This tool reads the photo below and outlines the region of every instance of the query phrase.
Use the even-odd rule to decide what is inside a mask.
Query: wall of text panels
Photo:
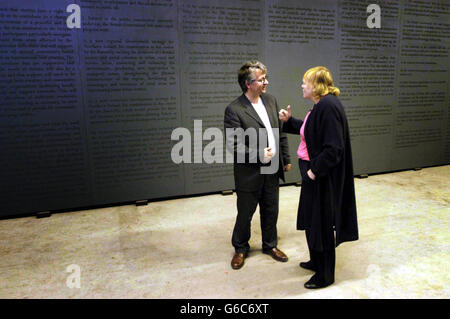
[[[353,150],[355,174],[365,174],[444,164],[450,161],[449,80],[450,1],[396,1],[322,0],[306,1],[284,0],[207,0],[82,0],[0,1],[0,188],[0,216],[22,215],[36,212],[78,208],[220,191],[234,188],[232,164],[227,163],[223,140],[223,115],[226,105],[241,94],[235,71],[248,59],[261,59],[269,69],[269,92],[277,97],[280,107],[290,104],[295,116],[302,118],[313,104],[302,98],[300,86],[302,75],[311,66],[326,65],[332,72],[349,120]],[[289,136],[289,142],[293,168],[287,175],[287,183],[300,181],[296,159],[298,136]],[[183,158],[190,157],[190,163],[173,162],[172,151],[181,139],[188,139],[189,152],[184,148]],[[380,28],[370,28],[368,22],[376,11],[366,11],[372,2],[380,7]],[[171,138],[177,128],[190,133]],[[204,161],[207,152],[215,161]]]

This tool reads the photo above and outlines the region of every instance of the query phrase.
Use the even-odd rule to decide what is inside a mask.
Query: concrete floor
[[[261,253],[261,240],[258,211],[254,217],[252,227],[251,252],[242,270],[231,270],[230,263],[233,251],[230,241],[236,213],[235,194],[229,196],[213,195],[156,202],[137,207],[133,205],[57,214],[41,219],[30,217],[0,221],[0,298],[203,298],[287,298],[450,298],[450,165],[409,171],[370,176],[366,179],[355,179],[360,240],[338,246],[336,253],[336,283],[328,288],[317,290],[306,290],[303,285],[314,273],[298,267],[298,263],[309,259],[304,233],[295,229],[300,187],[288,186],[280,188],[280,214],[278,224],[279,246],[290,258],[287,263],[280,263]],[[69,265],[79,267],[80,288],[69,288],[70,284],[76,284],[75,273],[66,272]]]

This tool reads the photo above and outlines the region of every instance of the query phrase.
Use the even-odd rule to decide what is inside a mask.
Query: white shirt
[[[267,111],[263,103],[261,98],[259,98],[258,102],[255,104],[251,103],[253,107],[262,121],[267,131],[268,137],[268,147],[271,147],[271,151],[274,157],[275,155],[277,150],[276,149],[275,137],[273,133],[273,132],[267,112]]]

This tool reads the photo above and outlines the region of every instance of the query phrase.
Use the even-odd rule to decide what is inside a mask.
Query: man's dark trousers
[[[250,250],[249,242],[251,234],[251,220],[258,204],[260,207],[260,216],[262,236],[262,246],[263,250],[270,250],[277,247],[277,225],[279,201],[279,178],[278,174],[265,174],[263,179],[263,183],[259,186],[258,190],[252,192],[236,190],[237,196],[237,208],[238,212],[232,238],[232,243],[237,253],[246,253]]]

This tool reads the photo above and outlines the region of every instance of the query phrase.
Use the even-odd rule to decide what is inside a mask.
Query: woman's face
[[[314,101],[314,97],[313,94],[314,90],[312,84],[308,81],[304,79],[303,80],[302,88],[303,90],[303,96],[306,100],[307,99]]]

